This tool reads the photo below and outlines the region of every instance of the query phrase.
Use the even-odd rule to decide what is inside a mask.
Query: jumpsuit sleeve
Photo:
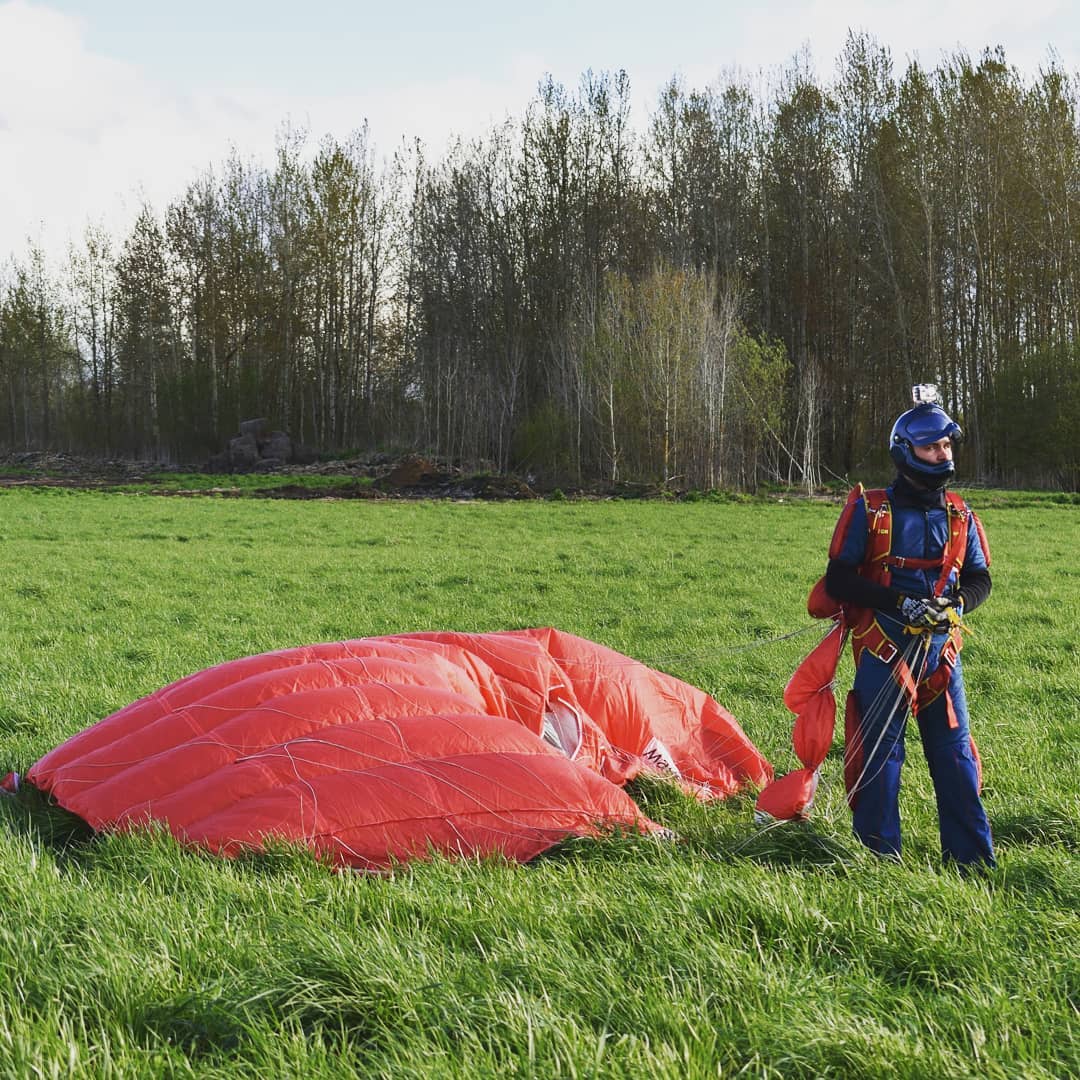
[[[959,588],[958,592],[963,604],[964,612],[968,614],[985,601],[990,595],[992,584],[989,570],[969,569],[965,566],[961,571],[959,579]]]
[[[958,593],[962,601],[965,613],[970,613],[989,597],[992,585],[989,569],[989,550],[985,535],[977,518],[972,513],[968,525],[967,547],[964,564],[960,572],[958,583]]]

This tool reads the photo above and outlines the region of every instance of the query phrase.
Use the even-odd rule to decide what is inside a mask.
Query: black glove
[[[952,605],[944,598],[933,597],[917,598],[902,596],[897,605],[903,620],[910,626],[918,629],[939,630],[946,629],[950,624],[949,609]]]

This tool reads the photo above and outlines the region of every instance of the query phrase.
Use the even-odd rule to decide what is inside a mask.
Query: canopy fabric
[[[833,743],[836,715],[834,684],[841,653],[847,637],[847,626],[842,616],[838,615],[832,627],[800,664],[786,686],[783,697],[786,707],[796,715],[792,735],[793,748],[803,767],[774,780],[760,792],[756,805],[758,818],[782,820],[801,819],[809,813],[816,793],[821,767]]]
[[[549,628],[477,634],[441,632],[396,635],[292,648],[229,661],[181,679],[120,710],[65,742],[32,766],[26,778],[99,831],[162,823],[178,840],[228,856],[260,848],[270,839],[303,843],[332,865],[377,869],[434,853],[466,857],[499,853],[524,862],[568,836],[591,836],[613,828],[658,831],[620,786],[643,770],[671,774],[699,798],[717,798],[771,779],[772,769],[727,711],[703,691],[593,642]]]

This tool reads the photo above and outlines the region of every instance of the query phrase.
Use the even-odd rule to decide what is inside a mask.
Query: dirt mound
[[[287,465],[262,461],[255,472],[282,476],[282,484],[245,489],[222,487],[179,490],[175,485],[153,488],[151,494],[188,496],[203,495],[289,499],[373,499],[388,498],[471,499],[530,499],[540,497],[526,482],[516,477],[485,472],[467,475],[459,468],[415,453],[396,458],[377,453],[368,459],[351,459]],[[101,490],[134,484],[153,484],[169,473],[204,473],[200,466],[177,466],[149,461],[88,458],[62,452],[16,452],[0,455],[0,487],[31,486]],[[305,476],[340,477],[342,482],[318,487],[302,483]]]
[[[444,482],[452,478],[454,470],[442,469],[426,458],[419,455],[409,455],[396,464],[382,479],[382,485],[401,488],[416,487]]]

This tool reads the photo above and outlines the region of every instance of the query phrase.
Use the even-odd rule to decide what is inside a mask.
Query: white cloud
[[[401,138],[421,137],[436,155],[451,135],[476,136],[507,115],[519,116],[546,71],[574,90],[583,70],[625,66],[630,72],[635,118],[639,125],[665,80],[680,71],[689,87],[701,87],[735,67],[749,75],[785,64],[807,42],[821,78],[829,79],[849,28],[867,31],[891,50],[899,72],[913,55],[930,67],[958,47],[976,56],[985,45],[1004,44],[1009,61],[1033,75],[1053,44],[1071,71],[1080,61],[1080,22],[1063,0],[1029,0],[1020,8],[1010,0],[869,0],[841,5],[828,0],[770,0],[756,5],[702,4],[693,18],[615,34],[599,15],[578,35],[521,41],[508,22],[501,40],[486,40],[458,74],[436,79],[406,68],[407,51],[399,62],[357,70],[356,77],[370,76],[372,88],[362,93],[297,95],[274,88],[272,73],[289,62],[253,29],[251,48],[265,51],[258,66],[245,68],[243,87],[228,87],[229,65],[193,65],[186,81],[155,76],[155,56],[147,47],[139,64],[118,60],[90,47],[85,21],[26,0],[0,0],[0,258],[23,253],[29,235],[57,259],[91,219],[121,238],[144,197],[160,211],[210,165],[222,161],[234,145],[243,156],[270,161],[277,131],[285,122],[308,127],[316,139],[329,132],[341,139],[368,119],[373,143],[382,154],[392,153]],[[217,85],[207,84],[207,69],[220,72]],[[164,52],[173,44],[163,39],[153,44]]]
[[[299,98],[261,89],[206,88],[187,93],[157,81],[142,68],[97,54],[88,48],[80,20],[17,0],[0,4],[0,163],[0,204],[8,209],[0,217],[0,259],[25,253],[28,237],[40,245],[54,262],[65,257],[69,241],[78,242],[87,222],[101,223],[119,238],[131,223],[144,198],[160,211],[210,165],[223,161],[234,145],[243,157],[270,162],[277,133],[284,123],[308,128],[314,140],[328,133],[343,138],[369,120],[371,139],[379,153],[391,155],[402,137],[420,137],[437,153],[450,134],[479,135],[510,112],[519,111],[535,89],[536,78],[515,67],[499,83],[468,75],[436,84],[422,81],[365,95]]]
[[[932,67],[959,50],[977,60],[984,48],[1004,45],[1008,61],[1027,75],[1033,75],[1046,60],[1055,36],[1061,37],[1061,26],[1070,24],[1069,8],[1059,0],[1028,0],[1022,5],[1012,0],[879,0],[841,5],[819,0],[803,9],[795,21],[805,40],[812,40],[818,68],[828,78],[849,30],[868,32],[891,51],[897,70],[901,72],[910,60],[917,59],[923,66]],[[1063,42],[1069,52],[1076,43],[1075,29]]]
[[[54,256],[62,252],[69,237],[77,236],[88,220],[101,220],[109,227],[127,223],[137,209],[140,186],[151,200],[164,196],[206,161],[207,146],[225,146],[233,119],[228,110],[208,100],[172,98],[137,68],[88,51],[79,21],[47,9],[17,2],[0,6],[0,159],[11,165],[0,174],[0,203],[10,210],[0,217],[0,254],[23,252],[28,236]]]

